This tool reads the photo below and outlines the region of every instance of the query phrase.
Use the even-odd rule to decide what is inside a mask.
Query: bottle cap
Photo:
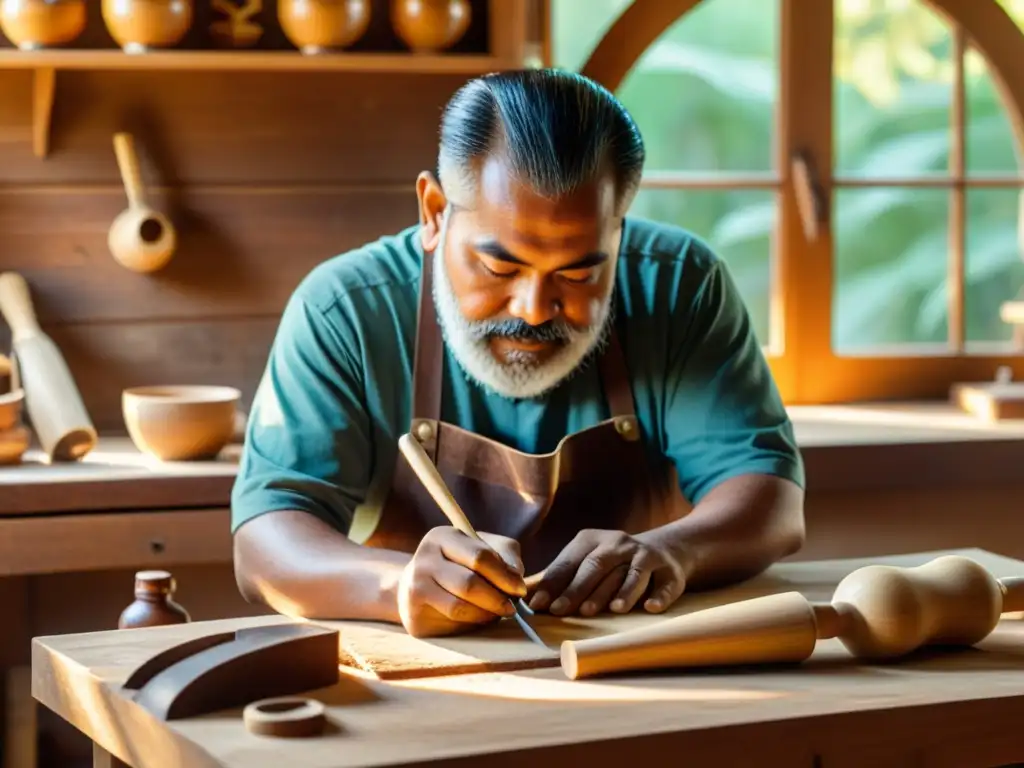
[[[175,586],[173,577],[169,572],[161,570],[146,570],[135,573],[135,592],[147,594],[169,594],[174,590]]]

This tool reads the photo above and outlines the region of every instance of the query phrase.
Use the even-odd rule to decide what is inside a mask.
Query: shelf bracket
[[[56,77],[56,69],[51,67],[34,69],[33,93],[32,128],[33,152],[37,158],[45,158],[49,153],[50,131],[55,91]]]

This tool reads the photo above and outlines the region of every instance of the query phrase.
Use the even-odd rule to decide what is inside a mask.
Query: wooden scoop
[[[71,373],[59,349],[48,335],[41,330],[34,311],[28,285],[19,273],[7,272],[0,275],[0,311],[11,330],[13,347],[26,409],[41,446],[51,461],[74,461],[86,455],[96,445],[97,435]]]
[[[142,273],[154,272],[164,267],[172,257],[177,243],[176,230],[166,216],[150,207],[144,197],[139,164],[131,134],[121,132],[114,135],[114,149],[128,200],[129,207],[116,217],[108,233],[108,246],[115,259],[130,270]]]

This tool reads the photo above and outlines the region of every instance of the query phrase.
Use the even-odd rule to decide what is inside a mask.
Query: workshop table
[[[33,696],[94,740],[96,764],[117,765],[119,759],[136,768],[256,768],[285,766],[482,765],[733,765],[883,768],[887,766],[1001,766],[1024,760],[1024,620],[1006,614],[995,631],[974,649],[926,651],[894,664],[857,664],[837,640],[820,641],[812,657],[802,665],[772,668],[659,672],[570,681],[556,665],[513,671],[431,675],[409,679],[383,679],[368,670],[344,665],[338,685],[304,694],[326,703],[331,724],[323,736],[306,739],[275,739],[246,732],[239,708],[163,723],[118,689],[135,667],[171,645],[212,632],[289,621],[280,616],[200,622],[179,626],[40,637],[33,639]],[[765,576],[721,593],[721,603],[783,589],[797,589],[813,600],[827,599],[842,576],[870,561],[915,566],[947,551],[870,559],[777,564]],[[980,550],[955,550],[982,563],[994,576],[1024,575],[1024,563]],[[635,615],[575,620],[618,628],[659,618]],[[446,648],[487,648],[485,637],[430,640]],[[708,601],[708,595],[690,595],[680,601],[682,613]],[[350,630],[381,625],[338,622],[315,622]],[[424,643],[387,628],[411,643]],[[509,633],[500,642],[507,650]]]

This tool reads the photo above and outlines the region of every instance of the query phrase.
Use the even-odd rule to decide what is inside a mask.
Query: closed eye
[[[505,269],[497,269],[488,264],[488,258],[480,258],[479,262],[485,272],[492,276],[500,278],[510,278],[517,274],[517,270],[513,268],[510,270],[506,268],[510,265],[504,264]]]

